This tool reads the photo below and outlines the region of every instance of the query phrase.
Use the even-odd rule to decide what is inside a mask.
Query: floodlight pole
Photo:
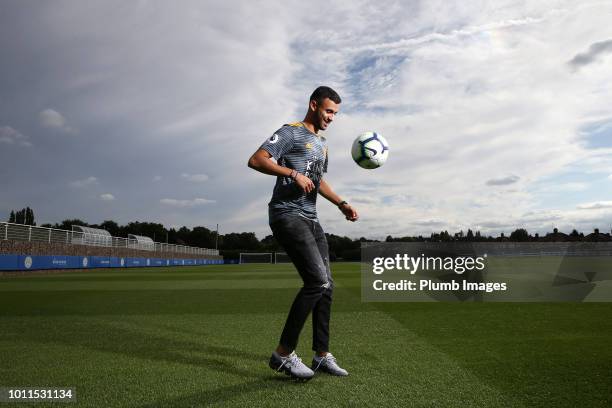
[[[215,246],[215,250],[218,250],[218,245],[219,229],[219,224],[216,224],[216,237]]]

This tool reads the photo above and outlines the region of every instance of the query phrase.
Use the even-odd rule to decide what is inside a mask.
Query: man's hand
[[[358,214],[356,210],[350,205],[346,203],[339,206],[340,211],[345,215],[346,219],[353,222],[358,220]]]
[[[264,149],[259,148],[249,159],[248,164],[249,167],[265,174],[284,177],[290,177],[294,178],[295,182],[304,193],[309,193],[315,189],[315,186],[312,180],[304,175],[297,172],[297,171],[279,165],[272,160],[272,155]]]
[[[298,173],[295,177],[295,181],[298,186],[306,193],[310,193],[315,187],[313,181],[309,178],[304,175]]]

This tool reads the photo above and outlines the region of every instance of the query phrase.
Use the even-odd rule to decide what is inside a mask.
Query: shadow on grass
[[[220,381],[233,382],[240,380],[239,384],[220,386],[187,396],[165,400],[159,400],[142,406],[197,406],[214,404],[236,398],[243,394],[270,388],[278,389],[279,385],[293,386],[303,384],[281,374],[273,374],[267,366],[269,355],[251,352],[233,347],[207,344],[203,341],[175,338],[181,335],[200,336],[204,338],[212,334],[183,328],[168,324],[151,322],[80,320],[64,324],[59,330],[56,322],[52,323],[53,329],[45,324],[30,326],[20,334],[20,339],[37,343],[60,345],[125,356],[128,359],[138,359],[159,363],[178,364],[204,368],[213,372],[209,378],[226,377]],[[119,397],[118,403],[128,400],[129,396]],[[111,362],[106,368],[114,370]],[[131,324],[133,328],[123,327]],[[211,387],[210,383],[202,386]],[[151,334],[155,330],[159,334]],[[214,327],[209,328],[214,333]]]
[[[227,402],[249,393],[258,392],[268,389],[278,391],[280,387],[284,387],[288,390],[298,387],[305,386],[308,382],[293,380],[285,376],[268,376],[263,379],[222,387],[212,390],[195,393],[175,398],[164,399],[158,400],[153,403],[140,405],[139,408],[168,407],[180,407],[209,406]]]
[[[52,316],[73,315],[84,316],[107,315],[156,315],[179,314],[253,314],[287,312],[299,287],[289,289],[252,289],[230,290],[223,289],[155,290],[116,290],[12,291],[0,292],[0,316]],[[343,288],[336,288],[334,298],[343,300],[334,304],[334,311],[361,311],[361,303]]]

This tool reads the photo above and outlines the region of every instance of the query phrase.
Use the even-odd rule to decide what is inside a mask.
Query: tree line
[[[433,233],[428,237],[419,236],[417,237],[407,237],[395,238],[387,235],[386,242],[450,242],[454,241],[465,242],[612,242],[612,233],[603,233],[596,227],[592,233],[585,234],[574,229],[568,234],[561,232],[555,227],[552,232],[541,235],[538,233],[531,234],[524,228],[519,228],[511,232],[509,236],[502,232],[498,237],[482,235],[480,231],[475,232],[470,229],[465,233],[462,231],[452,234],[445,230],[438,233]]]
[[[206,248],[218,248],[222,254],[238,257],[239,252],[271,252],[284,251],[271,234],[259,240],[254,232],[235,232],[220,234],[203,226],[174,228],[166,228],[161,223],[143,222],[130,222],[122,226],[110,219],[98,224],[91,224],[79,219],[67,219],[59,223],[40,225],[44,227],[67,230],[71,230],[73,225],[85,226],[104,229],[115,237],[126,237],[130,234],[148,236],[157,242]],[[597,228],[591,233],[585,234],[574,229],[570,234],[561,233],[555,228],[552,232],[541,235],[539,233],[531,234],[524,228],[519,228],[507,235],[502,233],[498,236],[484,235],[479,231],[460,231],[452,234],[447,231],[434,232],[429,235],[395,237],[388,235],[385,242],[523,242],[581,242],[612,242],[611,233],[601,233]],[[340,258],[349,260],[359,259],[361,242],[371,242],[375,240],[362,237],[357,239],[326,233],[331,261]],[[11,211],[8,222],[35,225],[33,210],[28,207],[18,211]]]
[[[36,225],[34,216],[34,212],[31,208],[27,207],[17,211],[13,210],[10,213],[9,217],[8,222],[12,223],[30,225],[34,226]]]

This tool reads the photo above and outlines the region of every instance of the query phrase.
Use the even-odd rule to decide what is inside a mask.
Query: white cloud
[[[368,45],[348,48],[348,51],[357,53],[367,51],[377,51],[411,49],[416,46],[420,46],[435,41],[454,41],[460,39],[459,37],[470,37],[484,32],[527,25],[543,22],[544,18],[537,18],[527,17],[522,19],[513,19],[505,21],[500,21],[471,26],[467,26],[463,28],[450,30],[447,32],[435,32],[413,37],[406,39],[401,39],[389,42],[381,42]]]
[[[608,44],[594,46],[612,38],[609,20],[612,4],[560,1],[438,2],[401,2],[393,0],[342,2],[211,2],[185,1],[179,6],[130,2],[120,9],[107,2],[71,2],[57,14],[53,5],[11,5],[24,8],[22,15],[44,23],[30,27],[25,20],[15,21],[9,31],[29,30],[23,41],[2,51],[11,70],[31,69],[25,77],[41,78],[34,83],[19,83],[23,118],[32,110],[30,100],[49,101],[40,118],[45,127],[62,131],[76,123],[84,130],[82,140],[63,139],[54,153],[31,158],[47,168],[62,168],[56,163],[79,159],[74,150],[87,151],[86,160],[103,160],[107,163],[99,179],[121,179],[123,217],[134,219],[143,213],[141,202],[130,194],[136,186],[149,196],[162,185],[141,181],[174,179],[206,183],[206,196],[225,197],[219,205],[205,208],[210,217],[235,231],[268,232],[266,209],[274,179],[246,169],[246,158],[283,123],[303,119],[308,95],[319,83],[335,87],[343,97],[340,116],[326,133],[331,151],[328,181],[344,199],[355,204],[362,217],[357,223],[347,223],[335,207],[320,199],[321,219],[329,232],[353,236],[429,234],[432,229],[454,231],[480,225],[492,231],[519,226],[550,229],[550,224],[573,226],[605,222],[604,212],[575,209],[577,203],[607,200],[605,188],[597,194],[588,189],[612,172],[612,149],[590,149],[580,131],[611,116],[612,84],[606,63],[587,63],[572,71],[567,62],[586,52],[595,59],[609,61]],[[356,167],[349,155],[352,138],[367,130],[379,130],[391,143],[390,159],[382,168],[369,172]],[[167,198],[162,211],[156,205],[146,210],[149,218],[194,225],[206,221],[189,210],[172,217],[166,207],[189,208],[207,203]],[[168,186],[167,196],[192,197],[193,185],[178,182]],[[148,157],[155,173],[143,176],[133,160]],[[39,67],[21,67],[14,63],[23,55],[41,62]],[[2,156],[14,168],[21,157]],[[555,197],[572,197],[559,208]],[[57,220],[68,215],[55,208]],[[12,187],[12,197],[26,187]],[[185,169],[205,174],[180,174]],[[310,13],[324,5],[325,13]],[[67,180],[59,169],[56,179]],[[571,168],[575,178],[564,178]]]
[[[563,220],[564,216],[563,213],[557,210],[540,210],[536,211],[531,211],[526,213],[521,216],[520,221],[520,225],[526,224],[543,223],[548,223],[552,221]]]
[[[612,201],[600,201],[596,202],[588,203],[578,205],[577,208],[583,210],[594,210],[612,208]]]
[[[76,130],[67,124],[66,120],[62,114],[57,111],[49,108],[44,110],[39,113],[39,119],[42,126],[48,128],[55,129],[67,134],[72,134],[76,133]]]
[[[93,185],[98,184],[98,180],[95,176],[91,176],[84,179],[76,180],[70,183],[70,187],[71,186],[75,188],[84,188]]]
[[[351,203],[364,204],[378,204],[380,203],[380,199],[376,197],[366,196],[357,196],[353,198],[352,199]]]
[[[569,182],[553,183],[547,183],[541,186],[534,186],[536,191],[540,194],[561,194],[574,193],[584,191],[589,188],[589,184],[585,182],[573,182]]]
[[[10,126],[2,126],[0,129],[0,143],[14,145],[18,145],[24,147],[31,147],[32,143],[28,140],[30,139]]]
[[[160,199],[161,204],[173,207],[182,208],[187,208],[196,207],[209,204],[215,203],[217,201],[203,198],[197,198],[190,200],[181,200],[168,198]]]
[[[111,201],[115,200],[115,198],[113,194],[107,193],[105,193],[100,195],[100,199],[104,201]]]
[[[180,176],[184,179],[192,182],[199,183],[204,182],[209,180],[209,176],[205,174],[192,174],[184,173]]]
[[[331,227],[359,236],[384,235],[387,230],[402,233],[426,233],[432,229],[419,227],[419,220],[441,220],[450,231],[485,224],[492,229],[507,225],[540,227],[561,217],[570,224],[584,221],[584,214],[561,211],[547,217],[522,217],[530,211],[557,211],[551,204],[541,207],[543,193],[550,199],[551,190],[546,183],[565,185],[572,194],[585,186],[558,178],[570,167],[580,165],[583,172],[595,160],[601,169],[612,165],[612,154],[588,149],[577,136],[585,124],[608,115],[602,107],[612,104],[612,87],[602,64],[591,64],[576,72],[567,69],[567,61],[593,43],[611,36],[602,16],[612,11],[612,5],[592,4],[576,5],[568,3],[560,10],[548,3],[515,2],[504,7],[451,3],[443,7],[425,2],[419,6],[418,17],[411,18],[408,11],[385,15],[388,31],[369,30],[366,37],[358,22],[394,3],[382,3],[379,7],[350,9],[351,15],[339,20],[332,36],[323,30],[314,40],[305,37],[300,52],[311,60],[307,68],[313,72],[336,72],[341,77],[342,111],[329,131],[330,159],[329,183],[341,190],[350,185],[365,185],[382,180],[405,180],[403,187],[383,186],[373,193],[377,197],[409,193],[415,202],[379,204],[359,203],[362,220],[352,225],[344,225],[332,208],[324,219]],[[368,173],[360,171],[346,157],[351,136],[372,129],[379,131],[390,141],[391,149],[387,165]],[[340,10],[331,6],[326,18],[333,20]],[[483,189],[483,185],[506,186],[505,190]],[[370,216],[379,221],[378,225],[365,224]],[[406,24],[392,25],[393,19],[406,20]],[[341,46],[366,42],[365,47]],[[569,195],[560,188],[556,192],[561,196]],[[351,202],[350,192],[342,195]]]
[[[424,220],[414,221],[415,226],[416,225],[423,226],[435,228],[441,227],[446,225],[447,223],[446,221],[442,220],[430,219],[432,220]]]
[[[42,125],[46,127],[55,128],[62,128],[65,124],[65,120],[63,116],[58,112],[52,109],[47,109],[39,113],[39,117]]]

